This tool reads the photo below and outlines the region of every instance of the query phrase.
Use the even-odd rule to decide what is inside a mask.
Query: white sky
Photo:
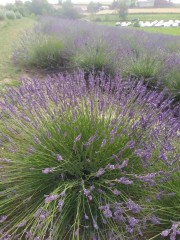
[[[113,0],[72,0],[73,3],[79,3],[77,2],[83,3],[87,3],[92,1],[96,2],[109,3],[113,2]],[[0,6],[1,4],[4,5],[7,3],[13,3],[16,1],[14,0],[0,0]],[[58,3],[58,0],[48,0],[50,4],[51,3]],[[180,0],[173,0],[174,3],[180,3]],[[25,1],[27,0],[22,0]]]

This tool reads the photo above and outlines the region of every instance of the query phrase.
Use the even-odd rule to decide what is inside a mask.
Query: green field
[[[22,72],[21,68],[15,67],[12,63],[12,58],[11,60],[13,46],[16,44],[21,32],[33,26],[34,20],[29,18],[22,18],[24,19],[12,20],[0,22],[0,57],[0,86],[1,90],[5,85],[12,85],[16,84],[19,77]]]
[[[180,34],[180,28],[157,28],[153,27],[155,28],[151,27],[152,28],[145,27],[147,28],[139,28],[137,29],[143,30],[148,32],[157,33],[166,34],[179,36]]]

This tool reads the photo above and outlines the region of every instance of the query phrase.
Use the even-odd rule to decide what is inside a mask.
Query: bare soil
[[[147,13],[155,14],[155,13],[159,14],[157,13],[179,13],[180,15],[180,8],[140,8],[136,9],[129,9],[128,12],[130,14]],[[96,14],[100,15],[103,14],[101,15],[110,14],[116,14],[117,12],[117,10],[102,10],[104,11],[100,11]],[[91,13],[85,13],[88,15]],[[179,17],[180,19],[180,16]]]

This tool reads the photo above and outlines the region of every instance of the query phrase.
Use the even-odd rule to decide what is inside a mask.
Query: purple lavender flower
[[[128,207],[126,208],[134,213],[139,213],[141,211],[141,207],[137,204],[136,204],[130,199],[129,199],[126,206]]]
[[[99,228],[97,222],[96,223],[95,219],[93,219],[93,226],[97,231]]]
[[[77,228],[74,234],[75,237],[79,236],[79,228]]]
[[[129,160],[130,159],[125,159],[122,164],[117,164],[115,165],[115,169],[119,169],[119,170],[123,168],[128,166]]]
[[[122,178],[116,179],[116,182],[121,183],[126,185],[130,185],[133,184],[133,181],[128,179],[129,178],[124,177],[120,177]]]
[[[136,151],[135,149],[135,154],[140,157],[144,160],[146,161],[150,159],[152,156],[151,150],[147,149],[143,150],[145,149],[137,149]]]
[[[85,196],[88,197],[91,193],[91,191],[87,189],[84,189],[83,191]]]
[[[35,144],[39,144],[37,145],[41,144],[41,142],[38,138],[38,137],[34,135],[33,137],[35,142],[37,143]]]
[[[134,142],[136,141],[131,141],[133,140],[129,141],[126,145],[126,149],[127,148],[133,149],[134,148],[136,143]]]
[[[80,141],[80,140],[82,136],[82,134],[80,134],[75,138],[74,142],[76,142]]]
[[[89,220],[89,218],[87,214],[85,212],[84,218],[87,220]]]
[[[65,190],[61,192],[59,196],[64,197],[65,197],[66,193],[66,191]]]
[[[3,223],[5,220],[6,222],[7,216],[4,215],[0,217],[0,223]]]
[[[105,139],[104,139],[101,144],[101,147],[104,147],[106,144],[107,140]]]
[[[59,195],[48,195],[46,196],[45,197],[45,202],[46,204],[51,202],[52,201],[57,200],[59,197]]]
[[[112,211],[110,210],[110,206],[108,205],[104,205],[106,206],[100,206],[99,208],[102,212],[105,218],[112,218]]]
[[[32,232],[31,231],[27,231],[29,232],[26,232],[25,239],[28,239],[33,240],[33,236],[34,237]]]
[[[127,225],[126,226],[126,231],[131,234],[133,233],[133,228],[131,226]]]
[[[48,130],[46,133],[46,134],[49,139],[51,138],[51,134]]]
[[[46,174],[53,173],[54,172],[54,168],[44,168],[46,169],[42,170],[42,173]]]
[[[165,230],[161,232],[161,236],[165,237],[169,235],[170,234],[170,230]]]
[[[148,218],[148,220],[149,220],[154,224],[160,224],[160,221],[158,217],[154,215]]]
[[[57,156],[57,160],[60,161],[64,160],[63,159],[62,156],[58,154]]]
[[[100,168],[95,175],[97,177],[98,177],[102,176],[105,172],[106,171],[102,168]]]
[[[58,207],[58,211],[61,212],[62,210],[62,208],[64,204],[64,200],[60,199],[62,200],[59,200],[57,207]]]
[[[113,194],[118,195],[116,196],[121,195],[121,192],[119,190],[115,189],[111,192],[113,192]]]
[[[24,220],[19,224],[18,224],[17,228],[18,226],[18,228],[23,227],[26,225],[27,221],[25,220]]]
[[[113,164],[108,164],[106,167],[106,169],[114,170],[115,169],[115,165]]]
[[[0,158],[0,162],[3,163],[10,163],[12,161],[10,159],[2,158]]]
[[[132,228],[138,224],[139,220],[133,217],[130,217],[128,220],[129,224]]]
[[[28,149],[29,154],[30,153],[34,153],[35,152],[35,148],[32,146],[31,145]]]
[[[136,178],[141,180],[147,183],[152,186],[155,184],[155,178],[157,175],[157,173],[149,173],[145,176],[141,176],[135,175]]]

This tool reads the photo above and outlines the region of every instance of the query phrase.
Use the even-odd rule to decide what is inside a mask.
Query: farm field
[[[151,33],[130,28],[111,27],[90,22],[46,16],[38,16],[38,21],[28,18],[0,23],[0,167],[0,240],[127,240],[178,240],[180,235],[180,164],[179,160],[180,106],[180,38],[174,29],[164,29],[164,34]],[[17,80],[23,76],[21,83]]]
[[[0,20],[0,57],[0,88],[1,88],[6,85],[9,85],[16,84],[19,77],[22,73],[22,70],[18,67],[14,66],[12,62],[12,50],[13,48],[17,43],[21,34],[21,32],[33,26],[34,22],[34,20],[29,18],[24,18],[20,20],[16,20],[10,21],[12,20],[1,22]]]

